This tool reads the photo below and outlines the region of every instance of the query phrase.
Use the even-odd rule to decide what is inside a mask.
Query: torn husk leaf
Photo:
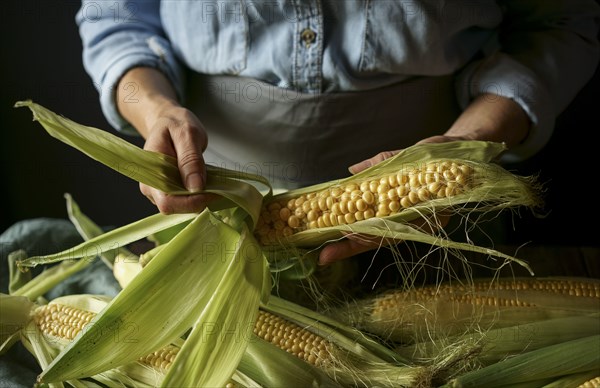
[[[101,235],[105,233],[105,231],[88,217],[82,213],[79,206],[70,194],[68,192],[64,195],[66,202],[67,213],[70,220],[76,228],[82,238],[86,241]],[[108,267],[111,269],[117,255],[124,256],[129,256],[133,254],[123,246],[117,246],[115,249],[102,252],[99,256]]]
[[[16,289],[11,290],[10,294],[17,296],[24,296],[33,301],[45,294],[58,284],[69,277],[85,268],[92,263],[93,257],[74,261],[65,261],[46,269],[41,273]],[[24,261],[29,260],[24,250],[20,250],[11,253],[11,258],[15,260],[15,267],[18,267],[17,271],[22,272],[22,268],[20,268],[20,263]]]
[[[170,156],[142,149],[104,130],[82,125],[59,115],[32,101],[18,101],[14,107],[27,107],[32,111],[35,120],[39,121],[50,135],[79,150],[93,159],[134,180],[173,195],[182,195],[191,194],[183,186],[175,158]],[[257,221],[263,196],[258,189],[247,181],[264,185],[271,193],[271,186],[266,178],[256,175],[207,165],[207,182],[203,192],[215,194],[223,198],[212,201],[207,205],[214,211],[231,207],[240,207],[251,217],[253,226]]]
[[[190,214],[176,214],[170,215],[156,214],[134,222],[125,226],[115,229],[93,238],[67,250],[49,255],[32,257],[18,262],[19,267],[34,267],[38,265],[52,263],[64,260],[73,260],[83,258],[92,258],[103,253],[131,243],[141,239],[157,231],[165,229],[196,218],[198,214],[192,213]]]

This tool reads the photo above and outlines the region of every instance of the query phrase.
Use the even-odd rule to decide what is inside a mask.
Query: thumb
[[[350,173],[355,174],[360,172],[393,156],[400,152],[398,149],[394,151],[385,151],[381,152],[373,157],[360,162],[349,167],[348,169]]]
[[[192,122],[185,125],[177,130],[171,137],[177,158],[177,162],[180,172],[182,180],[187,190],[191,192],[198,192],[203,190],[206,183],[206,167],[202,154],[207,144],[207,139],[205,133],[199,124]]]
[[[202,191],[206,183],[206,169],[204,161],[201,155],[197,151],[192,149],[181,155],[178,155],[178,165],[181,175],[181,177],[187,190],[191,192],[197,192]]]

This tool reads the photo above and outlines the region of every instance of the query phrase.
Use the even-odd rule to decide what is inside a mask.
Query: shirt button
[[[316,34],[312,29],[306,28],[301,33],[301,38],[307,48],[309,48],[311,44],[315,42],[316,38]]]

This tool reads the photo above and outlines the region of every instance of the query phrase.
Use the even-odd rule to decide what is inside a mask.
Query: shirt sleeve
[[[100,95],[101,108],[108,122],[116,129],[130,135],[138,135],[137,131],[119,114],[116,103],[116,88],[121,77],[131,68],[141,66],[153,67],[162,71],[172,83],[180,99],[183,95],[183,72],[163,31],[160,18],[160,1],[135,1],[127,0],[125,1],[83,1],[76,15],[76,20],[83,45],[83,62],[85,70],[92,79]],[[135,103],[136,85],[125,85],[125,98]]]
[[[504,11],[504,19],[497,36],[497,49],[483,59],[472,63],[462,70],[457,79],[457,96],[462,107],[466,107],[473,98],[483,93],[492,93],[512,99],[520,105],[528,115],[532,123],[528,137],[503,157],[506,162],[514,162],[526,159],[541,150],[551,137],[556,116],[562,112],[593,75],[600,56],[598,33],[600,26],[600,7],[592,0],[565,0],[561,1],[533,0],[509,0],[499,2]]]

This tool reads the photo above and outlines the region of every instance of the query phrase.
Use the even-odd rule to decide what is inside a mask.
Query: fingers
[[[400,150],[395,150],[393,151],[385,151],[381,152],[373,157],[352,165],[348,169],[352,174],[356,174],[393,156],[400,152]],[[433,143],[441,143],[460,140],[466,140],[466,138],[458,136],[437,135],[432,137],[426,138],[416,143],[416,144]]]
[[[206,167],[202,154],[207,145],[207,135],[202,125],[197,117],[186,108],[169,106],[161,115],[149,132],[144,149],[169,155],[176,158],[182,181],[187,190],[193,193],[203,190],[206,183]],[[198,212],[203,210],[206,206],[206,202],[216,197],[209,194],[187,195],[169,195],[140,183],[140,191],[164,214]]]
[[[442,143],[461,140],[466,140],[465,138],[456,136],[438,135],[430,137],[421,140],[415,144],[436,143]]]
[[[355,174],[360,172],[393,156],[399,152],[399,150],[394,151],[385,151],[381,152],[375,156],[353,165],[349,167],[350,173]]]
[[[353,233],[346,235],[344,240],[328,244],[321,251],[319,257],[319,265],[327,265],[340,260],[346,259],[361,253],[377,249],[383,246],[387,246],[400,243],[403,241],[392,239]],[[448,223],[450,219],[450,213],[442,212],[425,218],[421,218],[411,221],[411,224],[414,228],[423,232],[431,234],[445,227]]]
[[[360,253],[366,252],[378,248],[381,244],[371,240],[372,241],[367,240],[363,241],[352,239],[345,239],[341,241],[329,244],[322,249],[319,256],[319,265],[326,265],[351,257]]]
[[[187,190],[191,192],[197,192],[203,189],[206,182],[206,168],[202,154],[206,147],[207,143],[207,137],[198,120],[189,120],[184,123],[182,128],[170,131],[182,180]]]
[[[200,212],[207,207],[207,203],[216,198],[216,195],[210,194],[178,195],[169,195],[143,184],[140,184],[140,190],[158,209],[163,214],[188,213]]]

